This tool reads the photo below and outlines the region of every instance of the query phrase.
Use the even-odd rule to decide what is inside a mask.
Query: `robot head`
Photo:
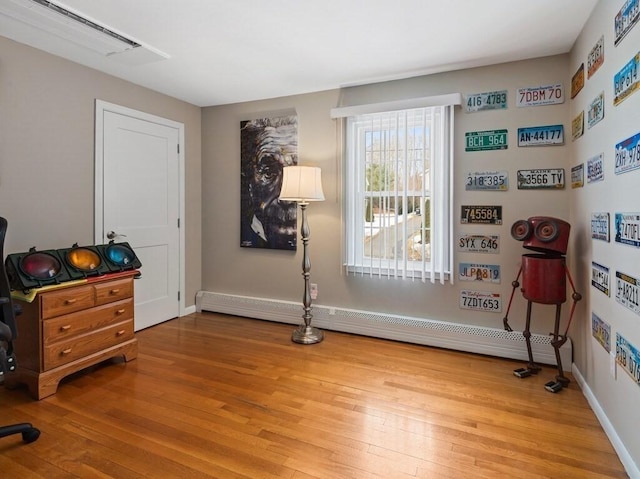
[[[559,255],[565,255],[567,248],[570,230],[570,224],[560,219],[552,217],[537,216],[531,217],[527,220],[519,220],[514,223],[511,228],[511,236],[518,241],[523,241],[523,247],[535,251],[548,254]]]

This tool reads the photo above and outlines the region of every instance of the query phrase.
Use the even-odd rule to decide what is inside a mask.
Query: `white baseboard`
[[[321,329],[338,331],[431,346],[527,361],[528,359],[525,340],[521,332],[508,332],[500,329],[453,323],[423,318],[419,318],[356,310],[313,304],[313,325]],[[300,303],[201,291],[196,294],[196,312],[209,311],[292,324],[302,323],[302,307]],[[542,364],[556,365],[555,351],[551,345],[549,336],[533,334],[531,338],[533,356],[535,361]],[[570,371],[572,362],[572,346],[570,339],[559,349],[564,370]]]
[[[626,448],[591,390],[585,380],[583,376],[575,364],[572,366],[572,373],[588,402],[594,412],[620,459],[629,477],[633,479],[640,479],[640,470]]]

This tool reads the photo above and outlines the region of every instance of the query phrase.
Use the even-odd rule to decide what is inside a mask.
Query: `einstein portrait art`
[[[241,247],[296,250],[297,228],[296,202],[282,202],[278,200],[282,182],[282,168],[297,164],[297,117],[294,115],[271,118],[263,118],[241,122]]]

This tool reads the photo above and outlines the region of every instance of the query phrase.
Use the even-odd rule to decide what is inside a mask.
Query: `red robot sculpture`
[[[534,363],[530,339],[531,335],[530,330],[532,303],[549,304],[556,304],[555,324],[551,342],[555,351],[558,373],[555,380],[545,384],[546,390],[557,393],[570,382],[564,375],[559,348],[567,341],[567,334],[577,303],[583,297],[576,290],[565,260],[570,230],[570,224],[558,218],[538,216],[523,220],[518,220],[511,226],[511,235],[515,240],[523,242],[523,247],[536,252],[522,255],[522,262],[516,280],[512,282],[513,288],[503,323],[506,331],[513,331],[508,322],[508,316],[515,291],[520,285],[519,280],[522,275],[521,291],[527,302],[526,324],[523,333],[526,343],[529,361],[527,367],[514,370],[514,375],[523,378],[537,373],[541,368]],[[561,305],[566,301],[566,278],[568,278],[572,289],[572,304],[569,320],[564,334],[560,334]]]

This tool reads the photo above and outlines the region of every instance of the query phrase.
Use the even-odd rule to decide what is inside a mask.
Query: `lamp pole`
[[[303,250],[302,273],[304,280],[303,309],[304,311],[303,316],[304,323],[292,333],[292,341],[301,344],[312,344],[321,342],[324,336],[323,331],[311,326],[312,315],[311,310],[310,275],[311,264],[308,253],[308,247],[310,230],[307,219],[307,207],[309,203],[305,201],[299,201],[302,215],[301,232],[301,237],[303,245]]]

